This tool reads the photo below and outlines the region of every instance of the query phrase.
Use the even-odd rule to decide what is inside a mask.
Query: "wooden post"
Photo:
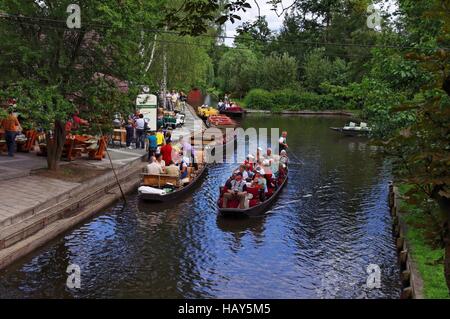
[[[397,237],[396,244],[397,250],[399,251],[403,249],[404,242],[404,238],[403,237],[399,237],[398,239]]]
[[[404,289],[401,294],[401,299],[412,299],[413,295],[413,291],[411,287],[408,287]]]

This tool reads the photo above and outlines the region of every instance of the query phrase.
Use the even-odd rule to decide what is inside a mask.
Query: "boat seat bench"
[[[142,181],[143,181],[142,185],[145,186],[155,187],[160,188],[167,184],[171,184],[175,186],[175,187],[179,187],[180,183],[180,179],[179,176],[173,176],[158,174],[142,174]]]

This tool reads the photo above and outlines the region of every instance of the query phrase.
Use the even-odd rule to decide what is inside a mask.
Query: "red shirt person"
[[[171,161],[172,161],[172,153],[173,149],[171,145],[171,141],[168,141],[166,144],[161,147],[160,152],[162,156],[163,159],[168,166]]]
[[[80,126],[85,125],[83,126],[88,126],[89,124],[90,123],[86,120],[80,118],[79,116],[79,112],[77,109],[73,115],[72,114],[72,119],[66,122],[65,129],[66,132],[69,133],[74,129],[75,130],[79,129]]]

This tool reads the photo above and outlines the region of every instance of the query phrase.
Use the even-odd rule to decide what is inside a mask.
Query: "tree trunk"
[[[52,132],[47,133],[46,137],[47,141],[47,159],[48,169],[54,171],[59,168],[59,163],[63,150],[66,138],[65,129],[64,124],[60,121],[55,121],[55,126]]]
[[[156,50],[156,46],[157,42],[156,43],[157,38],[157,34],[155,34],[154,39],[154,41],[151,53],[150,59],[146,67],[145,72],[146,73],[147,73],[151,66],[153,62],[154,58],[155,50]]]
[[[167,107],[166,99],[167,91],[167,72],[168,74],[167,65],[167,44],[163,44],[163,73],[162,77],[161,86],[160,90],[163,98],[162,103],[163,101],[163,108],[166,109]],[[166,31],[168,30],[167,26],[163,29]]]

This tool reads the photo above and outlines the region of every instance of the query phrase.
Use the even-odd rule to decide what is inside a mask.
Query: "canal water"
[[[290,166],[288,184],[273,207],[264,217],[247,220],[226,220],[217,216],[215,204],[219,186],[223,184],[235,164],[218,164],[210,168],[203,185],[184,200],[167,204],[140,203],[135,193],[128,196],[128,204],[118,203],[54,240],[39,250],[0,272],[0,298],[35,298],[39,297],[62,298],[308,298],[399,298],[400,283],[387,200],[390,171],[389,163],[381,158],[365,139],[344,137],[328,128],[343,125],[348,119],[336,117],[296,117],[251,115],[242,122],[244,127],[277,127],[288,130],[290,149],[304,164]],[[72,290],[66,287],[66,269],[72,263],[81,267],[81,288]],[[381,288],[370,289],[366,284],[368,276],[367,267],[373,263],[380,268]]]

